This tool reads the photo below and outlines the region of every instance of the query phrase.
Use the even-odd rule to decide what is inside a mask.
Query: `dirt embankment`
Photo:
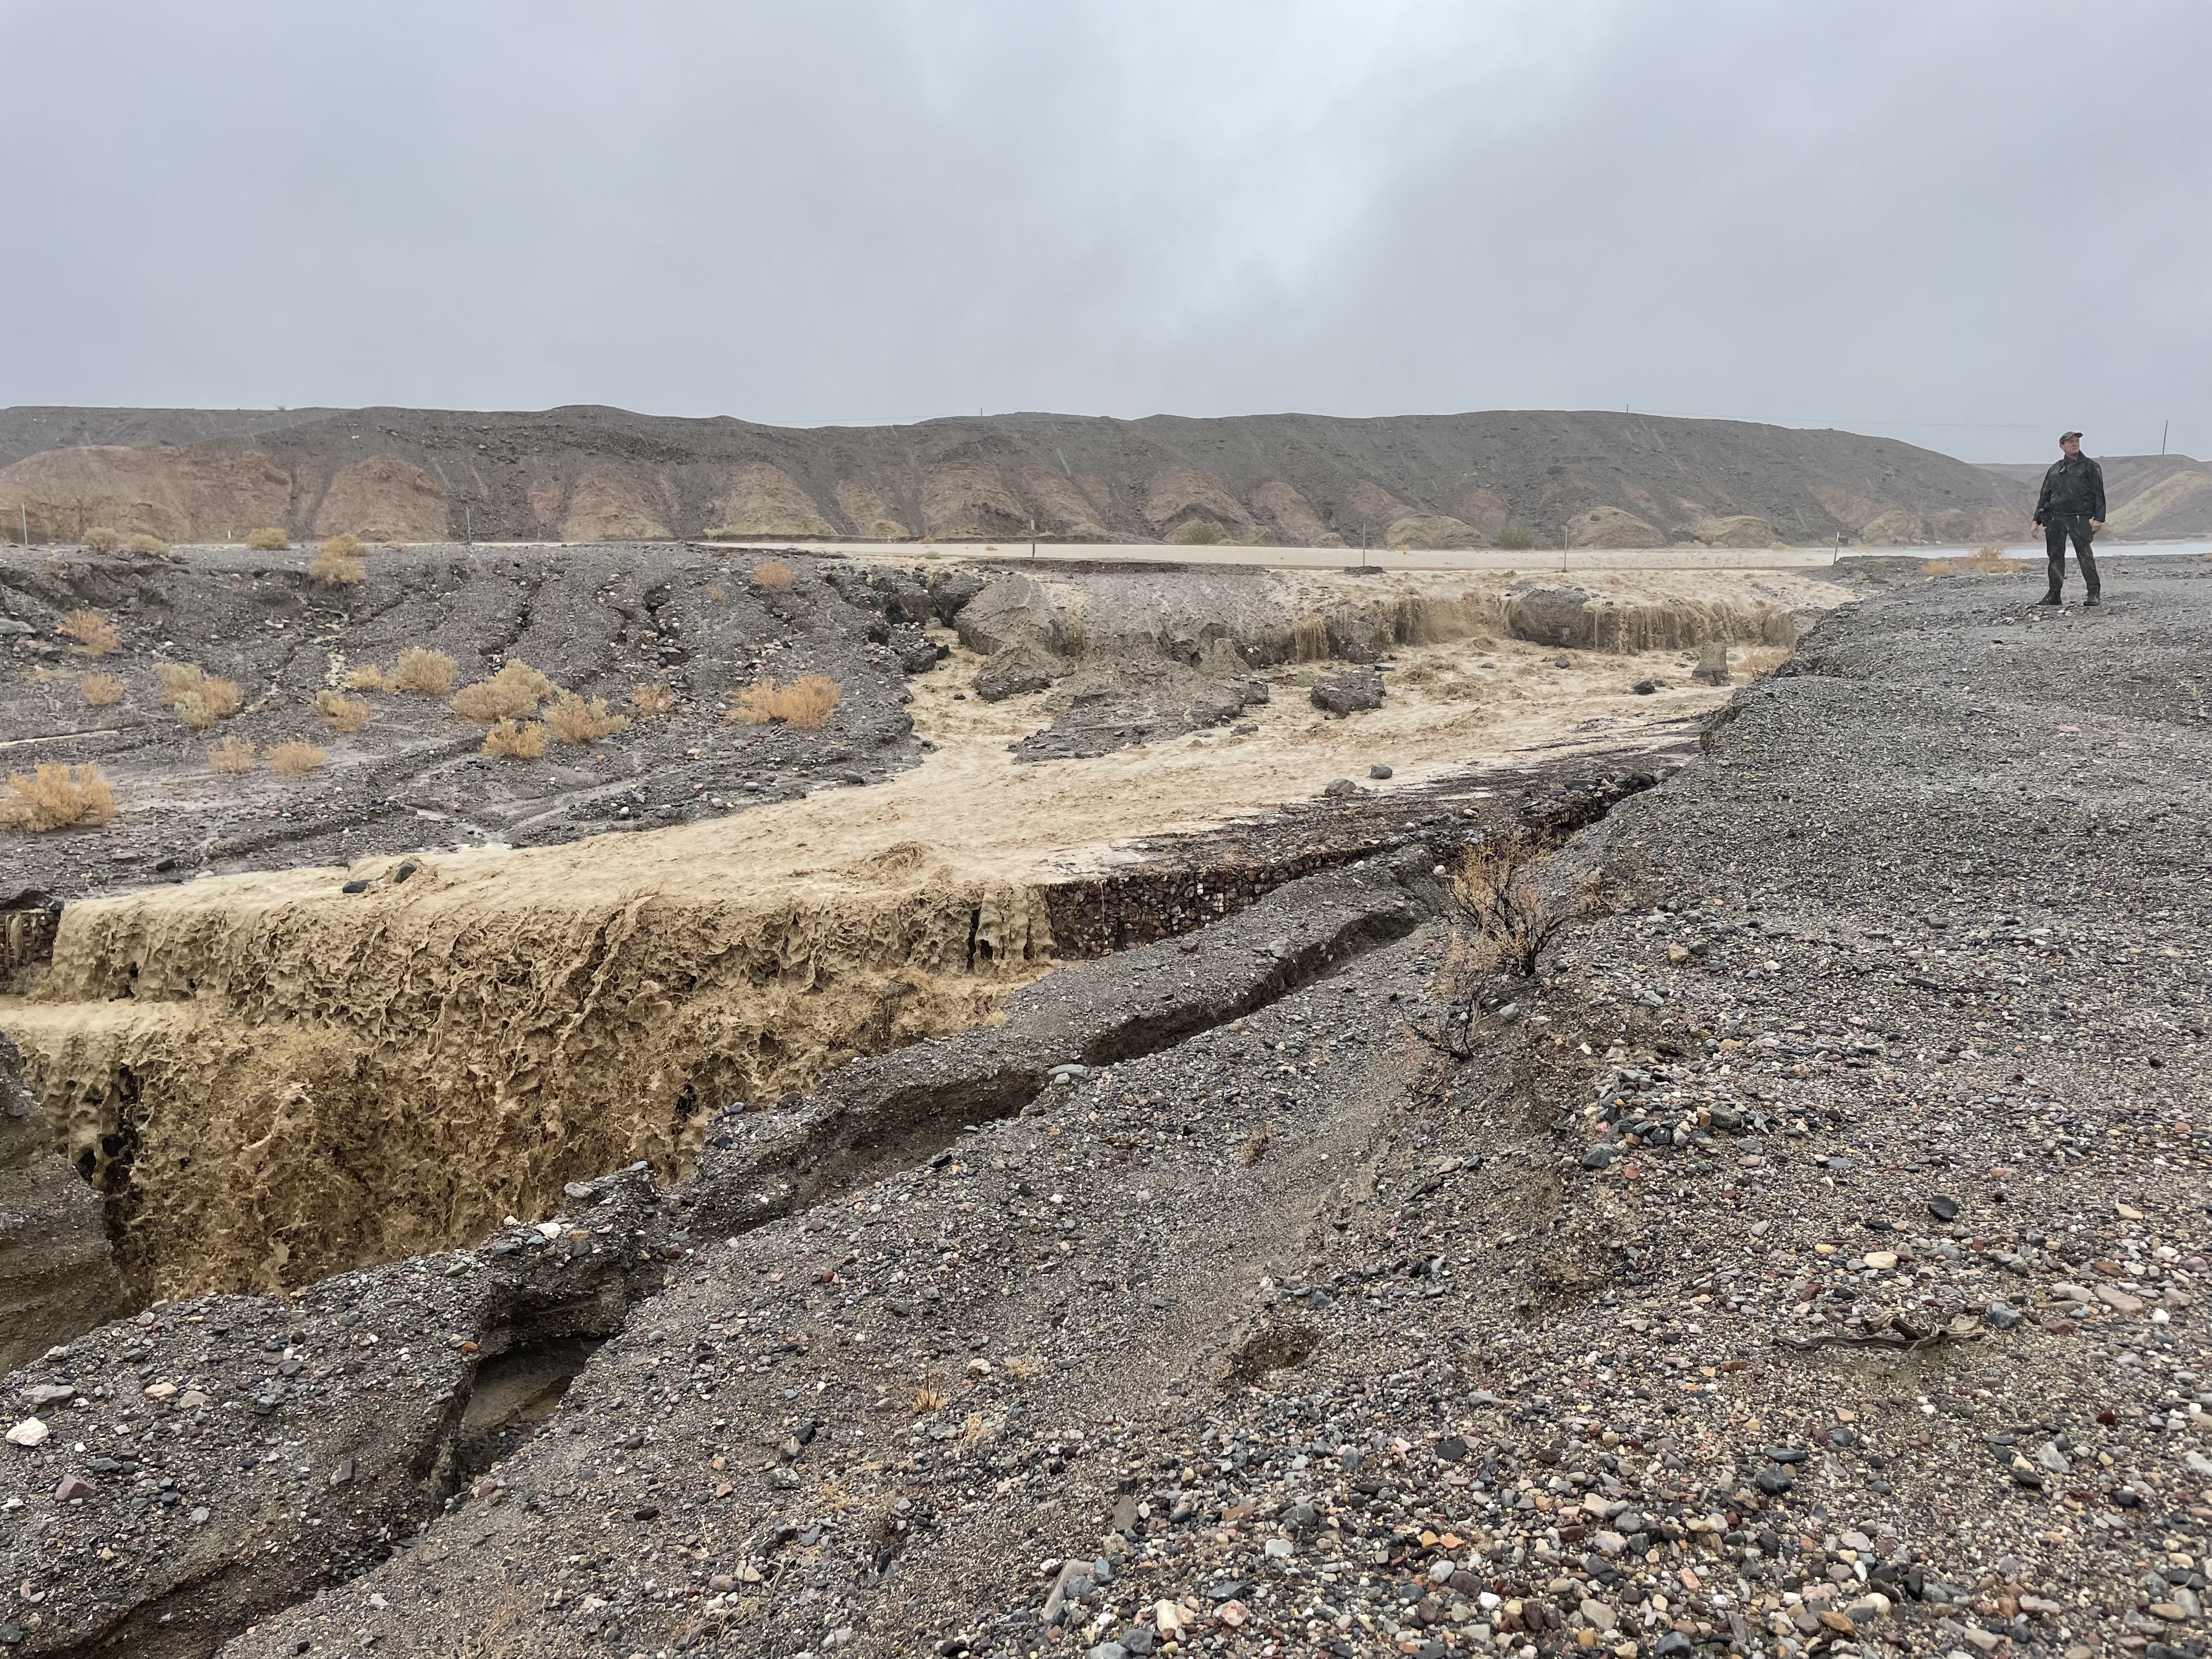
[[[967,540],[1149,541],[1194,534],[1255,544],[1438,548],[1524,544],[1602,546],[1963,540],[2023,533],[2028,495],[2017,481],[1893,440],[1730,422],[1584,412],[1512,411],[1359,420],[1303,416],[1129,421],[1038,414],[948,419],[897,428],[793,429],[578,406],[526,414],[413,410],[226,412],[26,409],[0,411],[0,518],[44,541],[76,541],[95,524],[179,540],[235,539],[261,523],[306,536],[345,532],[408,539],[632,540],[683,536]]]

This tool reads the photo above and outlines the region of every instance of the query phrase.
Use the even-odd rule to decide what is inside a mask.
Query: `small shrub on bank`
[[[118,630],[98,610],[79,609],[65,613],[57,626],[57,633],[75,641],[73,647],[79,654],[95,657],[109,654],[120,648],[122,642]]]
[[[320,544],[319,550],[323,554],[343,558],[362,559],[368,550],[360,538],[349,532],[344,532],[325,538]]]
[[[288,550],[290,546],[289,535],[283,529],[275,527],[264,527],[251,530],[246,539],[248,549],[259,551],[277,551]]]
[[[482,721],[527,719],[535,716],[540,703],[555,694],[556,689],[543,673],[519,659],[507,662],[492,677],[464,688],[453,699],[453,708],[465,718]]]
[[[676,694],[670,688],[654,684],[640,684],[632,686],[629,700],[632,711],[642,717],[655,718],[666,716],[673,712],[678,703]]]
[[[32,774],[10,773],[4,797],[0,795],[0,827],[40,832],[64,828],[101,824],[112,821],[116,811],[112,793],[95,766],[40,763]]]
[[[627,716],[610,714],[604,698],[585,699],[574,693],[562,691],[545,708],[544,724],[561,742],[574,744],[593,741],[617,733],[629,723]]]
[[[753,569],[752,579],[755,584],[764,591],[777,592],[790,592],[794,579],[789,567],[782,562],[772,560],[757,564]]]
[[[32,774],[10,773],[4,795],[0,795],[0,828],[33,832],[104,824],[112,820],[117,811],[112,792],[95,766],[40,763]]]
[[[358,552],[349,554],[332,551],[332,543],[325,543],[311,562],[307,570],[312,580],[326,586],[342,586],[356,585],[366,580],[367,568]]]
[[[403,539],[394,539],[388,540],[384,544],[388,551],[403,552],[408,550],[409,544]]]
[[[545,726],[536,721],[520,722],[509,719],[501,719],[495,722],[488,731],[482,746],[482,753],[519,759],[534,759],[541,757],[544,752]]]
[[[210,744],[207,753],[210,769],[219,773],[240,774],[251,769],[257,753],[254,744],[242,738],[228,738]]]
[[[1497,545],[1502,550],[1528,550],[1536,547],[1536,539],[1533,532],[1521,526],[1509,526],[1499,534]]]
[[[80,689],[85,702],[91,707],[106,707],[120,702],[124,695],[124,689],[120,681],[112,676],[103,674],[87,674],[79,680]]]
[[[106,554],[116,551],[122,544],[122,538],[119,532],[108,526],[97,526],[88,528],[83,533],[82,544],[89,551]]]
[[[149,533],[140,532],[129,537],[123,544],[124,550],[137,556],[166,557],[170,551],[170,544],[161,538]]]
[[[281,776],[297,777],[321,768],[326,762],[326,752],[318,745],[298,740],[291,740],[271,746],[265,754],[269,770]]]
[[[384,672],[380,665],[368,665],[353,670],[345,677],[344,684],[347,689],[361,691],[389,690]]]
[[[827,724],[842,696],[841,687],[823,676],[803,676],[787,687],[779,689],[773,678],[756,683],[742,692],[725,719],[750,725],[781,723],[801,729],[820,729]]]
[[[444,696],[450,690],[458,674],[457,660],[446,653],[418,647],[408,647],[398,653],[390,683],[392,690]]]
[[[243,705],[242,688],[234,682],[206,674],[201,669],[180,665],[161,665],[157,667],[165,686],[165,700],[190,728],[202,732],[219,721],[234,717]]]
[[[1188,521],[1176,528],[1168,538],[1171,544],[1182,545],[1216,545],[1224,539],[1222,527],[1210,520],[1200,519]]]
[[[358,732],[368,723],[373,714],[372,706],[363,699],[347,697],[337,690],[326,690],[317,692],[313,701],[314,710],[340,732],[348,733]]]

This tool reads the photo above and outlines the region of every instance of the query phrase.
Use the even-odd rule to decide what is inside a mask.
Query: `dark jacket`
[[[2106,517],[2106,496],[2101,470],[2098,463],[2083,453],[2063,458],[2046,471],[2033,520],[2039,526],[2051,519],[2080,517],[2102,522]]]

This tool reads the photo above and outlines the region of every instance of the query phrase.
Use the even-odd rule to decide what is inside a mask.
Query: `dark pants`
[[[2045,520],[2049,593],[2055,597],[2060,593],[2064,578],[2066,544],[2070,537],[2088,596],[2098,596],[2101,587],[2092,546],[2091,520],[2086,516],[2052,516]]]

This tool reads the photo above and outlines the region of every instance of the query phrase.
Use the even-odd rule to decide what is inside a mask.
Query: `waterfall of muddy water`
[[[1690,683],[1680,666],[1585,652],[1571,660],[1497,633],[1498,595],[1406,583],[1373,596],[1399,640],[1386,706],[1349,720],[1325,720],[1287,676],[1243,736],[1217,729],[1088,759],[1014,765],[1007,746],[1048,721],[1041,693],[988,705],[962,696],[982,661],[964,650],[913,684],[916,730],[939,745],[920,767],[872,787],[834,789],[711,821],[547,847],[373,859],[357,866],[222,877],[68,906],[48,969],[29,999],[0,999],[0,1025],[22,1046],[27,1075],[79,1169],[106,1195],[118,1253],[142,1293],[292,1286],[346,1267],[472,1241],[508,1213],[531,1218],[558,1206],[562,1184],[642,1160],[665,1178],[688,1169],[708,1120],[727,1105],[807,1088],[839,1061],[993,1019],[1008,996],[1052,967],[1051,892],[1132,864],[1132,841],[1249,817],[1388,762],[1395,791],[1545,751],[1680,741],[1686,721],[1729,695]],[[1799,579],[1759,578],[1765,612],[1832,603],[1844,594]],[[1787,654],[1784,647],[1739,653],[1739,669],[1757,672]],[[1630,683],[1658,667],[1668,689],[1638,697]]]

